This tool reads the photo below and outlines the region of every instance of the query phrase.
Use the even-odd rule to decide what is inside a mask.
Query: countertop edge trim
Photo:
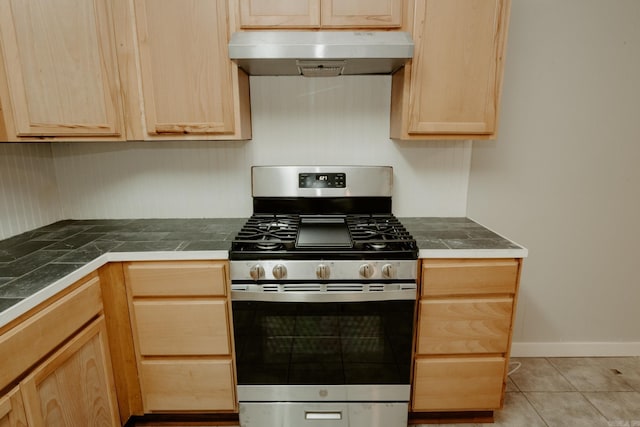
[[[224,250],[219,250],[215,251],[183,251],[179,252],[169,251],[141,252],[109,252],[102,255],[69,274],[59,279],[47,286],[10,307],[0,313],[0,327],[2,327],[55,295],[92,272],[98,269],[109,262],[144,261],[194,260],[211,259],[228,259],[228,251]]]

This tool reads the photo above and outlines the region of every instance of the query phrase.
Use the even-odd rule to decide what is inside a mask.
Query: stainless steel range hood
[[[374,74],[389,74],[403,66],[406,61],[412,58],[414,44],[408,32],[387,31],[357,32],[347,31],[247,31],[233,33],[229,45],[229,57],[250,75],[289,75],[324,76]]]

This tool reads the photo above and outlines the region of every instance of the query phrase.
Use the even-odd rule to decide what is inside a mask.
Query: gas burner
[[[282,245],[280,242],[266,241],[261,241],[263,242],[258,242],[255,244],[256,248],[260,249],[261,250],[270,251],[278,249],[282,247]]]
[[[274,221],[272,222],[266,222],[257,224],[257,227],[262,230],[276,231],[279,230],[290,228],[290,224],[289,224],[282,222]]]
[[[366,243],[365,246],[375,250],[382,250],[388,247],[388,246],[386,243],[382,242],[375,242],[373,243]]]

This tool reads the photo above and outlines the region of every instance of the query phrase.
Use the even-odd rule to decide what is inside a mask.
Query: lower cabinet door
[[[4,396],[0,398],[0,427],[27,427],[26,417],[22,400],[18,386]]]
[[[168,359],[159,360],[143,360],[140,365],[141,383],[145,412],[180,411],[214,411],[227,410],[231,411],[236,409],[234,387],[232,363],[231,359],[215,360],[205,360],[201,359],[187,360]]]
[[[416,360],[415,365],[413,388],[412,410],[416,412],[425,411],[437,411],[488,410],[499,409],[502,404],[502,394],[505,370],[505,357],[461,357],[459,358],[433,358]]]
[[[20,385],[29,426],[98,426],[110,427],[120,425],[112,374],[104,316],[102,316],[86,327],[23,380]]]

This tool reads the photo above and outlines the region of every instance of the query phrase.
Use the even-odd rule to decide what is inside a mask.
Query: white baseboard
[[[640,356],[640,342],[513,342],[511,349],[511,357],[611,357],[634,356]]]

